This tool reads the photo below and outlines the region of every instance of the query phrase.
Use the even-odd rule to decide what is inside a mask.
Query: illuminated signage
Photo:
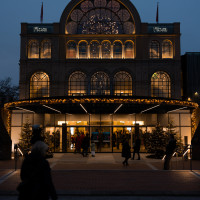
[[[174,33],[174,28],[173,24],[148,24],[148,33],[157,34],[170,34]]]
[[[45,33],[53,33],[53,25],[49,24],[28,24],[28,33],[40,34]]]
[[[153,32],[156,33],[167,33],[168,32],[168,28],[167,27],[163,27],[155,26],[157,27],[153,27]]]
[[[39,33],[37,32],[41,33],[42,32],[47,33],[48,29],[45,27],[41,27],[35,26],[37,27],[33,27],[33,32],[35,33]]]

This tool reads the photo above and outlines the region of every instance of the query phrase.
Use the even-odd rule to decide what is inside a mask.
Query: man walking
[[[170,134],[170,139],[168,144],[166,148],[166,154],[164,164],[164,170],[169,170],[169,167],[170,161],[174,152],[176,148],[176,141],[173,134]]]
[[[138,160],[140,160],[140,155],[139,151],[140,153],[141,140],[138,135],[136,138],[136,140],[134,144],[134,148],[133,146],[134,150],[132,159],[133,161],[135,157],[135,153],[139,154],[138,155]]]

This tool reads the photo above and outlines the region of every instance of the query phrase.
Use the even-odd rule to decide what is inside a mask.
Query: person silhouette
[[[168,145],[166,147],[166,154],[164,164],[164,170],[169,170],[170,166],[170,161],[174,152],[176,148],[176,141],[173,134],[170,134],[170,139]]]
[[[122,164],[125,166],[128,166],[128,159],[131,158],[131,154],[130,147],[128,141],[128,139],[127,139],[125,140],[124,140],[122,148],[122,157],[126,158],[125,159]]]
[[[49,163],[46,159],[46,154],[48,150],[48,145],[46,144],[42,141],[38,140],[33,145],[31,151],[31,153],[26,156],[22,164],[20,175],[22,181],[17,188],[19,192],[18,200],[48,200],[50,196],[52,200],[57,200],[57,196],[56,191],[53,184],[51,174],[51,170],[49,164]]]
[[[140,153],[141,139],[138,137],[140,136],[137,136],[135,141],[134,148],[133,146],[134,150],[132,159],[133,161],[135,157],[135,153],[139,154],[138,155],[138,160],[140,160],[140,155],[139,151]]]

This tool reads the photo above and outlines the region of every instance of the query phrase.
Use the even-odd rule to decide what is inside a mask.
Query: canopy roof
[[[103,98],[101,97],[87,96],[89,97],[64,97],[35,99],[18,101],[5,104],[4,107],[11,110],[23,110],[28,112],[41,113],[60,113],[67,114],[65,113],[76,114],[82,114],[86,113],[91,114],[100,114],[98,113],[107,114],[122,114],[145,113],[153,113],[162,114],[178,110],[192,110],[198,107],[198,104],[191,102],[178,100],[149,98],[118,97],[104,96]]]

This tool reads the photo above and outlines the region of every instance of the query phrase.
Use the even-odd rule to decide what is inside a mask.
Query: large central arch
[[[121,1],[117,0],[74,0],[69,3],[64,10],[61,16],[60,21],[60,28],[62,34],[137,34],[140,32],[140,28],[141,20],[139,15],[135,7],[130,1],[126,0]]]

